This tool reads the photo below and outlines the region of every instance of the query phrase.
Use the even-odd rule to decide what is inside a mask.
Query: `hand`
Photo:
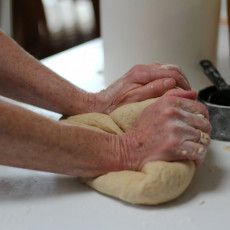
[[[121,78],[112,84],[111,86],[97,94],[96,95],[95,111],[109,114],[113,110],[122,105],[129,103],[141,101],[151,98],[158,97],[162,95],[169,90],[177,86],[185,90],[190,90],[190,86],[187,79],[178,66],[170,64],[162,64],[156,63],[151,65],[138,65],[134,67],[129,71]]]
[[[121,154],[121,163],[125,164],[125,167],[134,170],[141,170],[145,163],[149,161],[163,160],[164,161],[175,161],[189,159],[195,162],[196,166],[200,165],[203,161],[207,151],[207,147],[210,141],[209,135],[211,130],[210,124],[208,120],[208,112],[206,107],[202,104],[194,100],[196,97],[196,93],[192,91],[171,90],[157,101],[146,108],[143,112],[132,130],[121,136],[122,147]]]

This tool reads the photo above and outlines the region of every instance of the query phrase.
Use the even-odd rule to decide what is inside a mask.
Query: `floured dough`
[[[111,172],[105,175],[100,176],[95,179],[86,179],[85,182],[90,186],[100,192],[120,199],[131,203],[138,204],[154,205],[166,202],[176,198],[183,193],[190,183],[195,171],[195,167],[193,161],[173,162],[154,161],[146,164],[143,168],[141,172],[131,171],[126,170],[118,172]],[[150,99],[145,101],[128,104],[118,108],[108,115],[97,113],[91,113],[73,116],[62,121],[110,133],[116,134],[120,134],[131,129],[137,119],[145,107],[154,102],[158,99]]]

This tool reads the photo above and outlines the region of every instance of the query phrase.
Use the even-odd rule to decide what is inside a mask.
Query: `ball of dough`
[[[131,171],[126,170],[118,172],[111,172],[94,179],[83,179],[89,186],[102,193],[122,200],[128,202],[136,204],[155,205],[169,201],[176,198],[182,194],[191,182],[195,171],[195,167],[192,161],[171,162],[157,161],[146,163],[141,172]],[[141,102],[137,102],[122,106],[115,110],[109,115],[97,113],[91,113],[73,116],[62,121],[109,133],[120,134],[125,132],[131,129],[140,115],[144,108],[157,100],[156,98]]]
[[[190,183],[192,179],[195,168],[194,163],[190,161],[178,162],[172,162],[155,161],[146,164],[141,172],[128,171],[112,172],[94,179],[86,181],[89,185],[98,191],[107,195],[121,199],[121,200],[136,204],[155,205],[169,201],[174,199],[184,192],[184,191]]]

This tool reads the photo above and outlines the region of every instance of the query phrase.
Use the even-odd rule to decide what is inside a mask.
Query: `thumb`
[[[165,79],[161,79],[155,80],[156,81],[149,83],[151,84],[150,88],[152,89],[151,93],[151,97],[157,97],[161,96],[167,92],[167,91],[171,90],[176,87],[176,81],[172,78],[163,78]]]

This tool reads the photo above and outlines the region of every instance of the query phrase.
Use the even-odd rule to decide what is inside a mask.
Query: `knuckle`
[[[178,109],[172,106],[168,106],[167,108],[163,110],[164,117],[167,119],[169,118],[173,119],[171,118],[177,117],[179,112]]]
[[[180,126],[175,122],[171,122],[171,123],[167,125],[167,127],[169,135],[173,135],[173,138],[174,140],[177,139],[178,134],[181,133],[182,129],[181,131],[181,126]],[[172,140],[172,137],[171,138]]]
[[[132,67],[131,71],[135,73],[138,73],[143,72],[144,68],[144,66],[142,65],[136,65]]]
[[[174,70],[171,70],[171,77],[175,79],[182,77],[181,76],[180,72],[176,69],[172,69]]]
[[[171,137],[167,139],[167,141],[164,146],[164,152],[166,152],[168,156],[168,157],[173,158],[171,157],[175,157],[175,155],[178,155],[181,144],[181,141],[177,138],[172,135]]]
[[[126,79],[128,80],[132,79],[136,79],[136,80],[140,78],[143,74],[147,72],[147,68],[143,65],[136,65],[132,67],[125,76]]]
[[[166,94],[164,95],[160,98],[159,102],[161,105],[162,106],[170,106],[168,105],[172,104],[172,97]]]

